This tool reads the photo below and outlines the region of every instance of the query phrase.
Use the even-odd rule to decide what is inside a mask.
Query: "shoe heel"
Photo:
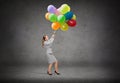
[[[47,71],[48,76],[49,75],[53,75],[51,74]]]
[[[54,72],[58,75],[59,75],[61,74],[55,71]]]

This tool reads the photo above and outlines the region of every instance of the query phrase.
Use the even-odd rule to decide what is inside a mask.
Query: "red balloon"
[[[74,27],[76,24],[76,20],[70,19],[72,20],[68,20],[67,23],[69,26]]]

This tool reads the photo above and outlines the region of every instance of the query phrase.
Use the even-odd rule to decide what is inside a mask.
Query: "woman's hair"
[[[47,41],[45,40],[46,36],[45,34],[42,39],[42,47],[44,47],[44,41]]]

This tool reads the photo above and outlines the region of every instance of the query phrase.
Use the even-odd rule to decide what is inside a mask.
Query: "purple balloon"
[[[51,13],[55,13],[56,9],[53,5],[49,5],[47,9],[49,13],[50,12]]]

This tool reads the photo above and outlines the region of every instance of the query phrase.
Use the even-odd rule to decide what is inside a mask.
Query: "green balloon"
[[[65,21],[65,16],[64,15],[60,15],[57,17],[57,21],[60,23],[64,23]]]
[[[57,20],[57,16],[55,14],[51,14],[50,13],[49,18],[51,22],[56,22]]]
[[[63,31],[67,31],[69,29],[68,24],[64,23],[62,25],[61,23],[61,28],[59,28]]]

